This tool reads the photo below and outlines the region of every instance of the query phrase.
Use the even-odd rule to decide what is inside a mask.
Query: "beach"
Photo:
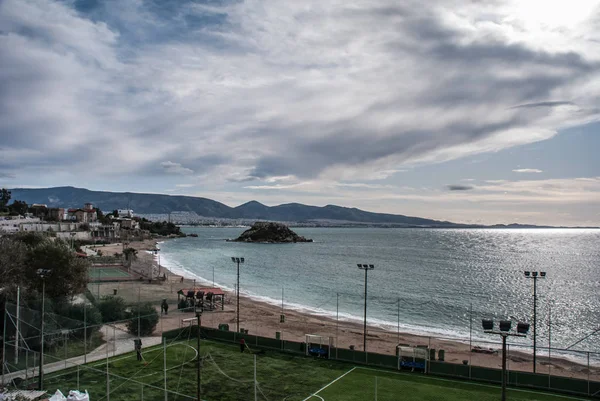
[[[333,342],[340,348],[348,348],[352,345],[359,351],[363,351],[363,327],[362,323],[311,314],[305,311],[286,308],[286,304],[276,305],[241,296],[240,301],[240,328],[247,329],[249,334],[274,338],[279,331],[283,340],[306,341],[305,334],[311,334],[334,338]],[[154,280],[151,284],[146,280],[133,282],[94,284],[99,296],[113,294],[114,290],[129,302],[146,301],[154,303],[159,311],[159,302],[166,298],[170,306],[170,314],[162,315],[157,330],[163,332],[181,327],[183,319],[195,317],[193,312],[185,313],[177,311],[177,291],[181,289],[210,288],[212,283],[202,282],[175,274],[163,266],[158,267],[158,257],[146,251],[157,247],[157,240],[148,240],[141,242],[134,242],[128,245],[138,250],[137,259],[131,268],[142,273],[152,270],[155,276],[166,276],[165,280]],[[469,343],[468,339],[459,341],[450,339],[444,339],[386,330],[373,326],[367,326],[367,351],[383,354],[395,354],[396,345],[401,344],[413,346],[422,345],[439,350],[445,350],[445,362],[461,364],[465,363],[477,366],[500,368],[502,361],[501,352],[485,353],[471,352],[472,347],[479,346],[485,349],[500,351],[500,344]],[[600,368],[594,365],[588,370],[588,366],[554,355],[549,362],[547,350],[538,350],[538,360],[537,373],[594,380],[600,380]],[[223,323],[229,324],[230,330],[236,330],[236,299],[235,292],[226,292],[224,310],[205,311],[202,316],[202,326],[216,328]],[[508,369],[526,372],[532,372],[532,354],[520,351],[514,348],[508,350]],[[122,251],[120,245],[107,245],[102,247],[104,255]],[[281,314],[285,315],[285,323],[280,321]],[[500,341],[494,337],[489,341]]]

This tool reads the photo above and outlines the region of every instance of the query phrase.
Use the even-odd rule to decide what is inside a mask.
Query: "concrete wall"
[[[0,232],[16,232],[20,231],[20,225],[23,223],[33,223],[40,222],[40,218],[16,218],[8,217],[6,218],[0,218]]]
[[[70,222],[50,223],[42,222],[37,223],[25,223],[20,225],[20,231],[46,232],[48,231],[59,232],[66,232],[75,231],[79,229],[81,223]]]
[[[56,232],[56,237],[59,238],[69,241],[73,238],[75,240],[90,240],[91,238],[91,233],[87,231],[78,231],[76,232]],[[71,234],[76,234],[73,236],[71,236]]]

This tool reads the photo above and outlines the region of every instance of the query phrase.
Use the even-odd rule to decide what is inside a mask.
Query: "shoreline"
[[[282,310],[281,304],[240,294],[240,328],[249,329],[249,334],[272,338],[279,332],[283,340],[305,341],[305,334],[313,334],[337,338],[337,347],[346,349],[353,344],[358,351],[363,349],[363,322],[344,317],[337,321],[331,315],[315,313],[311,308],[299,306],[292,308],[285,304]],[[433,335],[426,335],[386,329],[369,323],[367,331],[367,351],[385,354],[395,354],[395,347],[398,343],[412,346],[423,345],[439,350],[444,349],[446,362],[461,364],[466,360],[469,365],[496,368],[501,368],[501,352],[489,354],[471,352],[468,339],[449,338]],[[575,377],[600,381],[600,365],[590,365],[589,371],[586,365],[573,360],[567,356],[554,354],[549,362],[547,350],[537,353],[538,365],[536,371],[541,374],[550,374],[558,376]],[[194,283],[194,279],[188,276],[195,276],[196,287],[212,287],[212,281],[203,279],[182,267],[175,267],[167,261],[168,266],[162,263],[158,268],[158,257],[149,252],[138,252],[138,261],[151,264],[154,270],[166,274],[168,278],[164,283],[171,286],[177,285],[183,288],[190,288]],[[202,317],[202,326],[217,328],[220,323],[228,323],[231,331],[235,331],[235,291],[221,287],[226,294],[226,301],[224,310],[205,312]],[[518,350],[516,345],[509,347],[508,362],[509,370],[532,372],[532,354],[523,350]],[[160,321],[165,330],[178,328],[181,320],[176,317],[193,316],[192,312],[174,314]],[[160,238],[129,244],[141,251],[156,247],[169,238]],[[499,351],[500,342],[473,340],[471,345],[489,348]],[[156,292],[157,284],[147,284],[149,292]],[[279,322],[282,311],[285,317],[285,323]],[[176,304],[176,299],[169,298],[169,303]]]

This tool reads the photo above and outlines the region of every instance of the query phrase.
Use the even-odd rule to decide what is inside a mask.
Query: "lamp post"
[[[38,269],[37,272],[38,276],[42,279],[42,311],[41,316],[40,339],[40,360],[39,364],[38,387],[41,392],[43,388],[43,376],[44,354],[44,328],[45,306],[45,281],[46,277],[50,274],[51,270],[47,269]]]
[[[506,363],[507,359],[506,350],[506,340],[508,336],[525,337],[529,330],[529,323],[518,322],[517,327],[517,332],[511,332],[512,321],[503,320],[499,322],[499,331],[494,329],[494,324],[493,320],[482,319],[482,326],[485,333],[500,335],[502,338],[502,384],[501,401],[506,401]]]
[[[236,303],[236,331],[239,332],[239,320],[240,322],[239,313],[240,309],[239,307],[239,303],[240,281],[240,264],[244,264],[244,258],[242,257],[231,257],[232,262],[236,263],[237,265],[237,277],[236,298],[237,298]]]
[[[197,400],[199,401],[201,400],[200,396],[201,392],[201,366],[200,343],[200,337],[201,321],[201,317],[202,313],[203,312],[200,311],[196,312],[196,313],[198,329],[197,336],[197,349],[198,353],[197,360]]]
[[[536,328],[537,326],[537,278],[546,278],[546,272],[529,271],[525,271],[524,274],[525,278],[533,279],[533,373],[536,373],[536,360],[537,338]]]
[[[155,248],[154,251],[155,255],[157,255],[158,261],[158,275],[160,276],[161,271],[160,254],[160,250],[159,248]]]
[[[366,346],[367,340],[366,342],[367,330],[367,274],[369,270],[374,270],[374,264],[357,264],[358,268],[365,271],[364,286],[364,322],[363,345],[363,350],[366,354],[367,351]]]

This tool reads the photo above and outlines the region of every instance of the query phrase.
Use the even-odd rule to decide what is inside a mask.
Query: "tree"
[[[126,248],[123,252],[124,255],[127,262],[131,263],[132,261],[136,260],[138,251],[134,248]]]
[[[55,313],[67,319],[60,319],[61,327],[63,329],[68,329],[72,330],[72,336],[76,338],[84,338],[84,321],[88,338],[90,338],[93,333],[100,330],[100,325],[102,322],[102,316],[98,308],[92,304],[86,304],[85,306],[81,303],[76,304],[66,303],[62,303],[55,305]],[[54,320],[59,320],[59,318],[55,316]]]
[[[16,200],[8,207],[10,212],[10,213],[14,213],[16,215],[25,215],[28,211],[29,207],[26,202],[18,200]]]
[[[85,290],[88,280],[88,273],[89,263],[86,259],[78,258],[65,241],[59,240],[51,241],[47,240],[30,249],[28,253],[25,272],[25,276],[30,282],[32,287],[40,293],[42,292],[42,280],[37,273],[38,269],[46,269],[51,272],[45,277],[46,287],[46,295],[52,298],[60,298],[71,297]]]
[[[104,323],[119,321],[124,320],[127,316],[126,310],[127,306],[124,299],[120,297],[116,296],[103,296],[98,304],[98,308],[100,312],[103,324]]]
[[[28,249],[26,244],[7,237],[0,237],[0,287],[4,290],[0,293],[2,297],[13,298],[16,293],[16,287],[25,285],[23,274],[26,264]]]
[[[146,336],[153,333],[159,321],[159,315],[154,306],[150,303],[146,303],[141,305],[137,305],[132,308],[129,319],[126,324],[129,333],[136,336]],[[139,335],[138,332],[138,316],[140,316],[139,321]]]
[[[8,204],[11,198],[11,193],[8,189],[4,188],[1,188],[0,191],[0,208],[5,208]]]

